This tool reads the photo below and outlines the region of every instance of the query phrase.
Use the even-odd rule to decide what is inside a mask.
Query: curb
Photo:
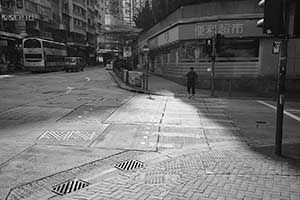
[[[118,86],[119,88],[133,92],[147,94],[156,95],[160,95],[160,94],[149,92],[151,91],[139,89],[135,88],[133,88],[127,85],[112,71],[109,72],[112,77]]]
[[[109,72],[109,73],[117,84],[119,88],[132,92],[146,94],[150,95],[163,96],[167,96],[169,95],[159,94],[161,93],[152,92],[148,90],[144,90],[136,88],[131,87],[129,86],[125,83],[112,71]],[[200,96],[200,98],[220,98],[230,100],[269,100],[276,101],[277,99],[277,97],[262,97],[256,96],[252,97],[242,96],[235,96],[237,97],[231,96],[232,97],[224,95],[220,94],[222,95],[209,96],[211,95],[205,96]],[[292,101],[296,101],[300,98],[287,98],[286,100]],[[156,74],[153,75],[157,76],[163,79],[163,77]],[[183,96],[181,95],[175,95],[178,96]],[[169,79],[168,81],[170,81]],[[217,90],[216,92],[218,92]]]

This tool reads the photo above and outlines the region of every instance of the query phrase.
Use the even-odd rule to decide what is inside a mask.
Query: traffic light
[[[213,47],[213,40],[211,39],[206,39],[206,51],[210,57],[212,55]]]
[[[279,35],[284,34],[284,29],[283,10],[283,0],[260,0],[259,4],[257,5],[264,8],[264,18],[259,20],[257,23],[257,26],[263,28],[263,32],[266,34],[275,35]]]
[[[295,15],[294,24],[294,35],[299,38],[300,36],[300,3],[298,0],[296,3]]]

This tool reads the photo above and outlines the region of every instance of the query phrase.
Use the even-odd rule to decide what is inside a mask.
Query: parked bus
[[[65,44],[48,40],[37,38],[31,37],[33,38],[27,38],[23,39],[23,52],[24,68],[30,71],[35,72],[45,72],[63,70],[65,64],[64,59],[67,55],[67,49]]]

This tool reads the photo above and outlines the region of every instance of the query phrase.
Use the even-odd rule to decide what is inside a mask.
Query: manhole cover
[[[123,171],[127,171],[135,169],[144,167],[144,163],[136,160],[126,160],[128,161],[124,161],[119,163],[115,165],[115,167]]]
[[[63,195],[79,190],[88,186],[89,184],[90,183],[77,179],[73,179],[75,180],[69,180],[60,184],[56,185],[52,187],[52,192],[57,193],[55,194]]]

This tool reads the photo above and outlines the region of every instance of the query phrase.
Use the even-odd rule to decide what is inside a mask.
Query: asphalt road
[[[82,72],[67,73],[63,72],[32,74],[23,74],[8,76],[1,76],[0,82],[0,169],[0,199],[3,199],[11,187],[63,170],[97,159],[111,155],[119,152],[121,150],[110,149],[104,150],[87,148],[90,143],[101,134],[109,125],[100,123],[107,118],[118,108],[133,97],[132,93],[119,89],[107,71],[102,68],[89,68]]]

